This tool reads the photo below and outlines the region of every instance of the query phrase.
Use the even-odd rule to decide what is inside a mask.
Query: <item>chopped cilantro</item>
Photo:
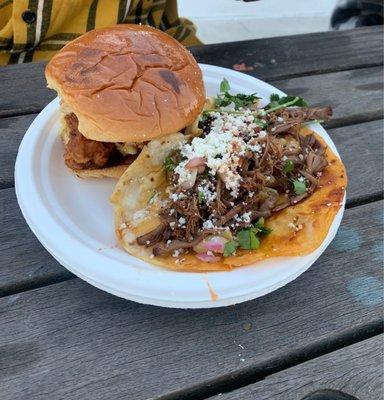
[[[258,220],[254,225],[255,231],[256,229],[256,234],[263,236],[266,236],[272,232],[272,229],[268,228],[264,225],[264,218],[260,217]]]
[[[255,233],[255,230],[251,228],[247,228],[249,229],[244,229],[239,231],[237,234],[237,239],[240,247],[247,250],[252,249],[256,249],[260,246],[260,242]]]
[[[260,242],[258,238],[253,231],[254,230],[251,230],[249,235],[250,239],[250,249],[255,249],[259,248],[260,244]]]
[[[224,257],[227,257],[233,254],[236,250],[239,245],[239,243],[238,242],[234,240],[227,241],[224,247],[224,254],[223,252]]]
[[[278,102],[280,98],[280,96],[278,94],[274,93],[270,95],[270,102]]]
[[[293,180],[292,182],[294,186],[294,190],[296,195],[300,195],[306,192],[306,186],[305,182],[300,181],[296,180]]]
[[[305,107],[309,105],[305,102],[305,100],[300,97],[296,96],[285,96],[281,97],[277,94],[272,94],[270,97],[270,102],[265,108],[266,112],[269,113],[275,111],[279,109],[284,108],[291,106]]]
[[[236,236],[236,240],[232,240],[226,243],[224,247],[224,257],[227,257],[235,252],[238,247],[242,249],[249,250],[253,250],[259,248],[260,244],[260,241],[257,235],[263,236],[267,236],[272,230],[264,226],[264,218],[259,218],[259,220],[253,225],[245,229],[238,231]]]
[[[200,191],[199,190],[198,197],[198,204],[202,204],[205,200],[205,196],[204,192]]]
[[[286,174],[293,171],[294,169],[294,165],[293,161],[289,160],[284,164],[283,171]]]
[[[147,204],[152,204],[156,195],[158,194],[156,190],[155,189],[148,200]]]
[[[222,93],[229,92],[230,88],[230,85],[227,79],[225,78],[224,77],[220,84],[220,92]]]
[[[176,166],[176,164],[172,157],[168,156],[165,159],[164,164],[166,171],[169,173],[173,172]]]
[[[254,103],[258,98],[255,93],[249,95],[245,94],[241,94],[232,95],[229,93],[230,87],[228,80],[224,78],[220,85],[220,92],[215,99],[215,103],[216,107],[223,107],[227,106],[233,102],[237,111],[240,107],[244,107]]]

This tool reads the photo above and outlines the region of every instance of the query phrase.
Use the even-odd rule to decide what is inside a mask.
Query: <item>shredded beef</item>
[[[161,224],[153,230],[148,233],[141,236],[137,238],[137,243],[140,245],[150,246],[158,242],[163,239],[164,233],[167,229],[167,225],[165,223]]]
[[[225,185],[224,181],[219,173],[214,176],[210,175],[205,168],[198,171],[192,184],[187,187],[177,187],[177,173],[170,176],[170,187],[178,198],[169,202],[159,213],[164,224],[137,240],[139,244],[155,245],[152,252],[156,256],[168,255],[175,250],[192,248],[210,234],[217,233],[219,229],[228,228],[233,232],[247,227],[261,217],[268,217],[275,213],[308,197],[318,186],[318,175],[328,164],[323,145],[312,135],[302,136],[299,132],[301,124],[305,121],[319,119],[328,120],[333,112],[328,106],[323,108],[289,108],[277,111],[266,116],[269,125],[268,134],[257,138],[254,144],[259,145],[262,150],[258,153],[246,150],[240,157],[237,169],[241,179],[236,197]],[[296,194],[292,181],[299,178],[307,181],[306,193]],[[202,138],[209,133],[213,118],[208,116],[199,125],[203,130]],[[215,197],[209,200],[201,196],[200,190],[203,186],[213,188]],[[171,156],[178,165],[182,160],[180,154],[176,152]],[[293,169],[288,172],[284,171],[287,162],[292,162]],[[203,225],[214,219],[214,227]],[[247,219],[240,218],[247,213]]]

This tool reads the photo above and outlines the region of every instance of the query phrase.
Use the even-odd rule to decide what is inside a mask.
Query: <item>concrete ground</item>
[[[236,0],[178,0],[179,15],[189,18],[197,25],[199,38],[205,43],[214,43],[241,40],[323,31],[329,30],[330,16],[338,0],[263,0],[252,2],[247,2]]]

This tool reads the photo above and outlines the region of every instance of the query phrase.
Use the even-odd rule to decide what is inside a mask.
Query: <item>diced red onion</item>
[[[200,166],[197,167],[197,171],[200,175],[201,174],[205,171],[206,166],[204,165]]]
[[[215,262],[220,260],[220,257],[212,255],[209,255],[205,253],[199,253],[195,255],[198,258],[202,261],[210,263],[211,262]]]
[[[225,252],[224,251],[224,247],[227,240],[219,236],[217,236],[208,241],[202,242],[201,245],[205,250],[210,251],[221,253]]]
[[[186,169],[192,169],[196,167],[203,166],[205,165],[207,161],[205,157],[195,157],[188,161],[186,165],[185,166]]]
[[[197,175],[197,169],[194,169],[190,172],[191,174],[190,178],[182,183],[181,186],[182,189],[187,190],[193,187],[195,183]]]
[[[208,251],[214,252],[217,253],[223,253],[225,244],[228,240],[220,236],[209,236],[208,238],[201,242],[192,249],[198,253],[202,253]]]

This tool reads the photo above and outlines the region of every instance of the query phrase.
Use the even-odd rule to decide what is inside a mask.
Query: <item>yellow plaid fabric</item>
[[[177,0],[0,0],[0,64],[17,63],[48,60],[69,41],[92,29],[101,27],[112,26],[118,23],[140,23],[153,26],[164,31],[185,45],[201,44],[195,34],[195,27],[189,20],[178,17],[177,8]]]

